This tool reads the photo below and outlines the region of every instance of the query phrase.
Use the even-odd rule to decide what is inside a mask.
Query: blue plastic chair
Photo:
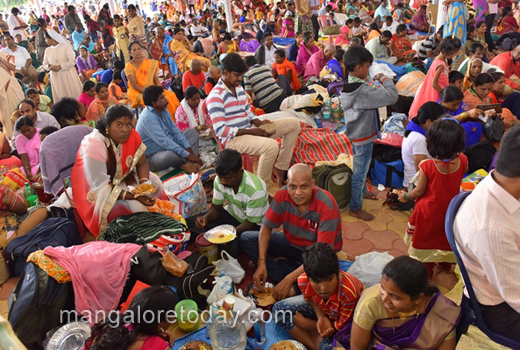
[[[467,271],[456,245],[453,228],[455,217],[462,203],[471,192],[464,192],[457,195],[450,203],[445,220],[445,229],[448,241],[456,257],[463,279],[465,287],[469,295],[469,299],[464,295],[461,303],[462,315],[459,325],[457,327],[457,341],[460,339],[461,335],[466,333],[470,325],[473,324],[477,327],[493,341],[504,346],[514,349],[520,349],[520,342],[511,339],[490,330],[485,321],[480,309],[479,304],[477,299]]]

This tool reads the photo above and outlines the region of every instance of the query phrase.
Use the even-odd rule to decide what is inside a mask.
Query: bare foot
[[[180,166],[181,169],[186,172],[190,174],[193,173],[198,173],[199,169],[200,171],[200,166],[196,164],[190,162],[186,162]]]
[[[279,187],[283,187],[284,182],[285,178],[286,171],[278,169],[279,168],[273,167],[273,173],[276,181],[276,185]]]
[[[370,221],[374,220],[375,216],[361,209],[360,210],[350,211],[349,214],[350,216],[358,218],[364,221]]]

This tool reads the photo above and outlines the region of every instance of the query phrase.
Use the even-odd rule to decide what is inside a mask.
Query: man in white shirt
[[[31,57],[26,49],[20,46],[16,45],[12,36],[10,35],[6,35],[4,36],[7,47],[3,48],[1,51],[5,53],[14,57],[14,63],[16,67],[16,73],[23,75],[23,82],[29,86],[34,87],[37,81],[38,77],[38,73],[32,65],[32,61]]]
[[[517,158],[520,153],[520,126],[516,125],[508,130],[502,139],[501,146],[495,169],[488,175],[464,201],[455,218],[454,227],[455,240],[468,273],[486,323],[491,330],[520,342],[520,276],[518,268],[520,264],[520,163]]]
[[[209,35],[208,30],[207,28],[202,25],[199,25],[199,23],[195,17],[194,17],[192,21],[191,34],[195,37],[206,37]]]
[[[18,8],[14,7],[13,7],[11,11],[11,15],[8,18],[9,33],[14,37],[18,34],[21,34],[23,39],[25,40],[26,38],[24,31],[24,29],[28,28],[29,26],[19,17],[18,16],[20,12]]]
[[[377,38],[371,40],[364,46],[373,56],[374,60],[382,60],[394,65],[397,61],[397,57],[391,57],[390,42],[392,38],[392,34],[388,31],[383,31],[381,35]]]
[[[395,22],[392,16],[387,16],[385,21],[381,28],[381,31],[389,30],[392,34],[396,34],[396,29],[399,24],[396,20]]]
[[[274,62],[274,53],[278,48],[275,44],[274,46],[273,35],[270,31],[265,34],[265,42],[257,50],[255,54],[256,59],[258,64],[267,66],[271,69]]]
[[[30,99],[23,99],[18,106],[18,110],[13,114],[17,117],[26,116],[30,116],[34,123],[35,128],[40,129],[48,126],[52,126],[61,129],[60,125],[57,120],[53,115],[37,110],[35,103]],[[15,141],[17,136],[21,134],[18,130],[14,130],[13,135],[10,141],[10,145],[13,150],[16,149]]]

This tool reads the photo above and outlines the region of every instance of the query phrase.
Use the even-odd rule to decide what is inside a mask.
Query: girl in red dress
[[[459,193],[461,181],[468,169],[468,160],[463,153],[465,145],[465,136],[463,127],[455,120],[444,119],[435,121],[428,130],[427,137],[427,149],[432,158],[421,162],[419,166],[419,179],[417,183],[417,187],[410,192],[401,192],[399,197],[401,201],[405,202],[411,199],[416,199],[415,207],[408,224],[407,235],[412,235],[411,244],[408,252],[410,256],[419,260],[425,264],[429,272],[429,279],[433,278],[433,268],[437,262],[441,270],[451,270],[451,264],[457,261],[447,240],[444,225],[446,213],[451,200]]]

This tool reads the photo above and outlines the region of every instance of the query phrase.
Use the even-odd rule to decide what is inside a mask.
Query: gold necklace
[[[411,316],[415,315],[416,320],[417,319],[419,315],[419,311],[420,305],[418,305],[416,309],[416,310],[410,313],[396,313],[399,318],[403,321],[407,318]],[[398,318],[394,316],[393,318],[392,316],[393,329],[393,333],[395,333],[395,319]]]

